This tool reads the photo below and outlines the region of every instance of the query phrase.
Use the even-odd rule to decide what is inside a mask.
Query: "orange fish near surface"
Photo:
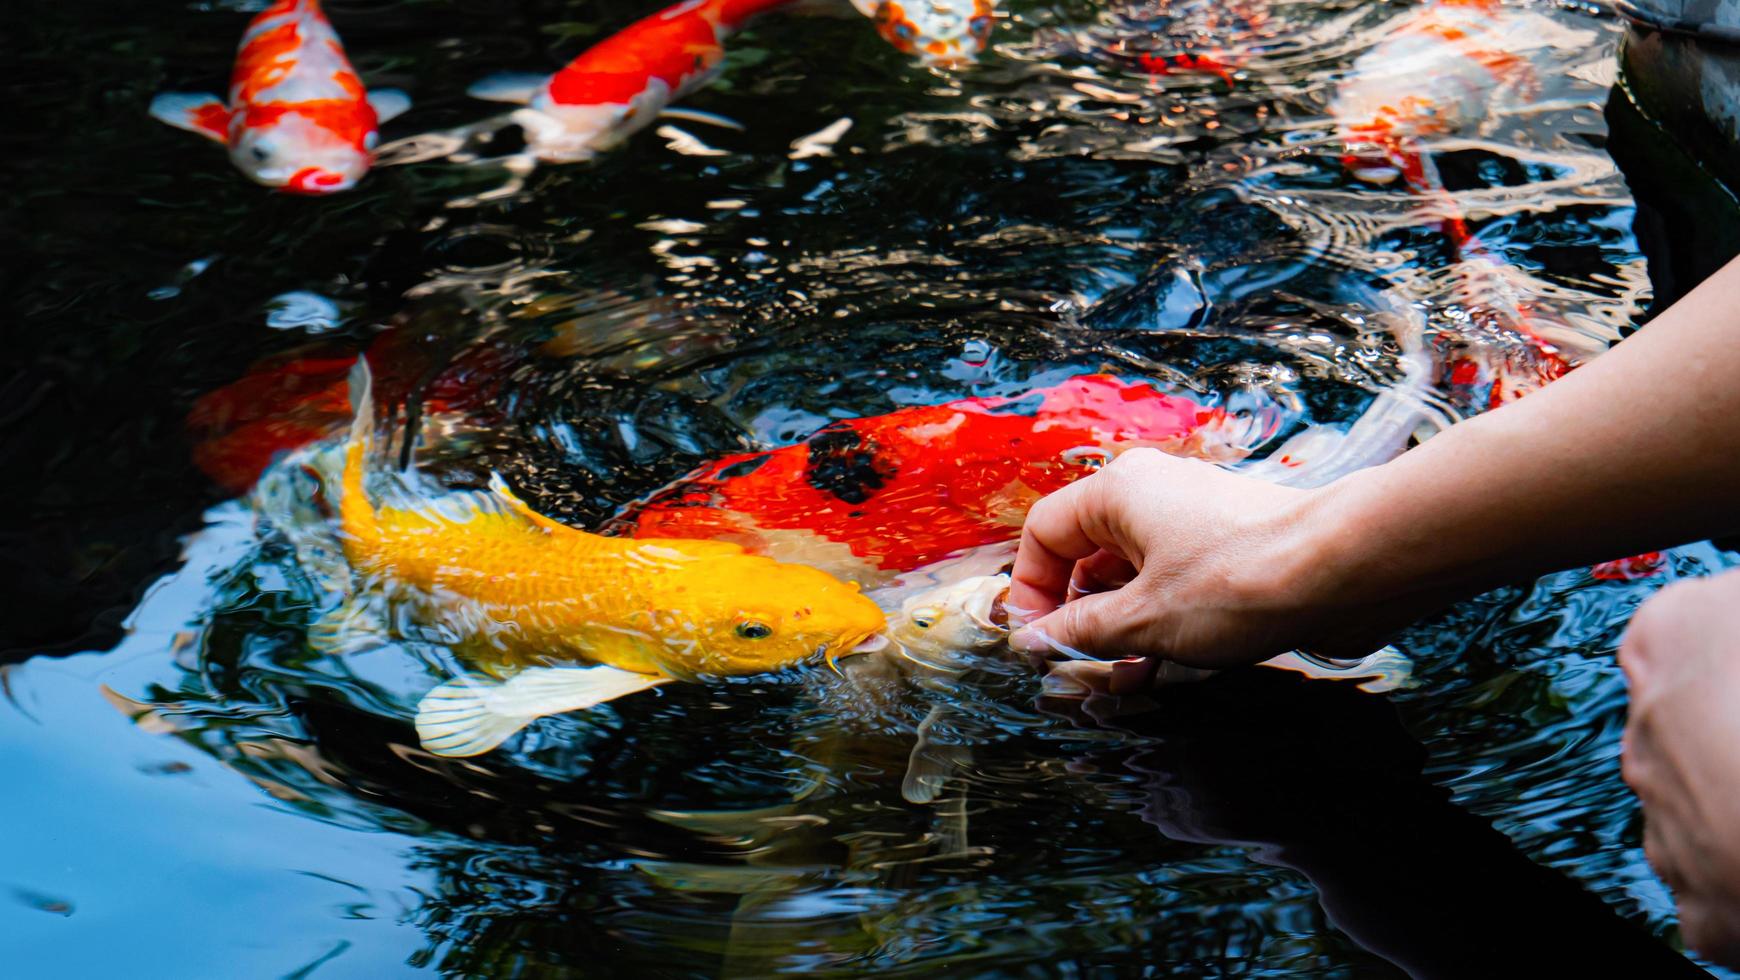
[[[711,81],[722,67],[725,40],[761,14],[798,5],[805,0],[685,0],[638,21],[589,48],[553,75],[496,74],[469,89],[474,98],[525,105],[508,117],[523,129],[530,156],[549,162],[580,162],[616,145],[651,122],[671,104]],[[993,0],[916,0],[906,8],[891,0],[852,0],[862,13],[873,18],[880,32],[900,49],[939,65],[970,61],[988,42],[994,10]]]
[[[1031,503],[1091,471],[1121,449],[1148,445],[1179,454],[1233,462],[1276,433],[1278,418],[1246,418],[1147,386],[1102,375],[1085,375],[1017,397],[972,398],[828,424],[799,444],[724,458],[690,474],[613,520],[611,530],[632,535],[732,540],[761,553],[798,557],[873,581],[878,572],[904,571],[930,564],[960,550],[1016,537]]]
[[[423,700],[416,722],[425,747],[444,755],[470,755],[487,750],[541,715],[584,708],[677,679],[755,674],[880,646],[885,619],[879,607],[852,586],[813,568],[747,554],[740,545],[710,541],[607,538],[575,529],[534,512],[496,479],[486,492],[424,492],[411,477],[382,474],[382,502],[372,499],[364,474],[372,427],[367,363],[359,361],[352,389],[358,408],[348,442],[289,470],[310,469],[321,477],[323,501],[337,488],[338,537],[348,569],[347,599],[310,630],[314,645],[334,652],[358,647],[356,640],[397,632],[403,622],[488,671],[443,684]]]
[[[154,118],[225,144],[235,165],[258,183],[296,193],[325,194],[352,188],[372,165],[379,124],[405,111],[410,100],[399,90],[366,91],[317,0],[278,0],[251,21],[239,47],[227,101],[208,94],[173,93],[156,96],[149,109]]]

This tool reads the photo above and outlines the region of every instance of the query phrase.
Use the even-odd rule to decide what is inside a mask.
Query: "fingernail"
[[[1041,653],[1049,651],[1051,647],[1045,636],[1038,630],[1032,627],[1023,627],[1010,635],[1009,643],[1012,650],[1019,653]]]

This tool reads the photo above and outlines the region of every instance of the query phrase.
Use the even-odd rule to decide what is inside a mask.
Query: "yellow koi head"
[[[669,611],[658,632],[667,650],[666,665],[674,674],[746,675],[776,670],[820,657],[831,663],[835,658],[881,646],[886,622],[882,610],[853,585],[809,567],[741,553],[711,556],[688,562],[666,574]],[[679,548],[696,542],[671,542]]]

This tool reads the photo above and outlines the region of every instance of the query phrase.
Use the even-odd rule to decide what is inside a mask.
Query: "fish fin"
[[[374,418],[372,391],[372,372],[366,358],[358,357],[348,376],[348,397],[353,417],[349,433],[351,441],[367,441],[372,434]]]
[[[683,107],[667,106],[659,111],[660,118],[684,120],[736,131],[746,131],[746,125],[722,115]]]
[[[375,111],[378,123],[384,123],[402,114],[411,107],[411,98],[401,90],[388,88],[369,91],[367,101]]]
[[[937,820],[930,835],[937,841],[937,854],[946,857],[958,857],[970,854],[969,829],[969,818],[966,795],[961,794],[939,806]]]
[[[1357,688],[1372,693],[1383,693],[1417,686],[1413,676],[1413,661],[1391,646],[1387,646],[1355,661],[1332,661],[1306,654],[1286,653],[1264,662],[1259,666],[1293,671],[1312,678],[1329,680],[1358,681]]]
[[[459,677],[435,688],[419,702],[415,724],[423,747],[437,755],[452,757],[474,756],[493,749],[537,718],[583,709],[669,682],[669,677],[635,673],[607,666],[527,669],[504,682],[477,675]]]
[[[525,73],[503,72],[488,76],[469,87],[466,92],[470,97],[487,101],[528,104],[538,90],[547,81],[548,76]]]
[[[517,515],[533,525],[547,531],[571,531],[575,529],[538,512],[532,508],[517,496],[498,473],[491,472],[488,486],[491,493],[508,512]]]
[[[937,799],[950,776],[972,758],[968,746],[940,742],[933,738],[932,731],[939,720],[947,714],[947,708],[939,706],[933,708],[918,728],[916,739],[902,784],[902,796],[906,801],[917,804],[932,803]]]
[[[818,823],[825,823],[825,817],[804,818],[794,804],[785,803],[766,807],[739,810],[695,811],[649,810],[647,815],[660,822],[696,834],[753,839],[762,834],[771,835],[771,830],[783,830],[795,823],[811,819]]]
[[[348,597],[338,605],[324,613],[313,622],[308,629],[307,640],[311,648],[326,656],[344,656],[362,653],[387,645],[392,640],[387,621],[376,598]]]
[[[164,93],[155,97],[149,106],[149,115],[172,126],[199,134],[220,143],[228,143],[231,112],[216,96],[203,93]]]

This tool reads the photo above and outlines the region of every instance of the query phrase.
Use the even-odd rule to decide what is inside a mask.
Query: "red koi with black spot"
[[[1085,375],[1020,396],[971,398],[830,423],[800,443],[762,452],[733,455],[699,469],[618,516],[608,529],[633,536],[722,539],[789,560],[805,560],[862,579],[923,566],[963,549],[1013,539],[1033,502],[1086,474],[1122,449],[1150,445],[1173,453],[1231,461],[1274,434],[1275,420],[1254,421],[1150,386],[1101,375]]]

